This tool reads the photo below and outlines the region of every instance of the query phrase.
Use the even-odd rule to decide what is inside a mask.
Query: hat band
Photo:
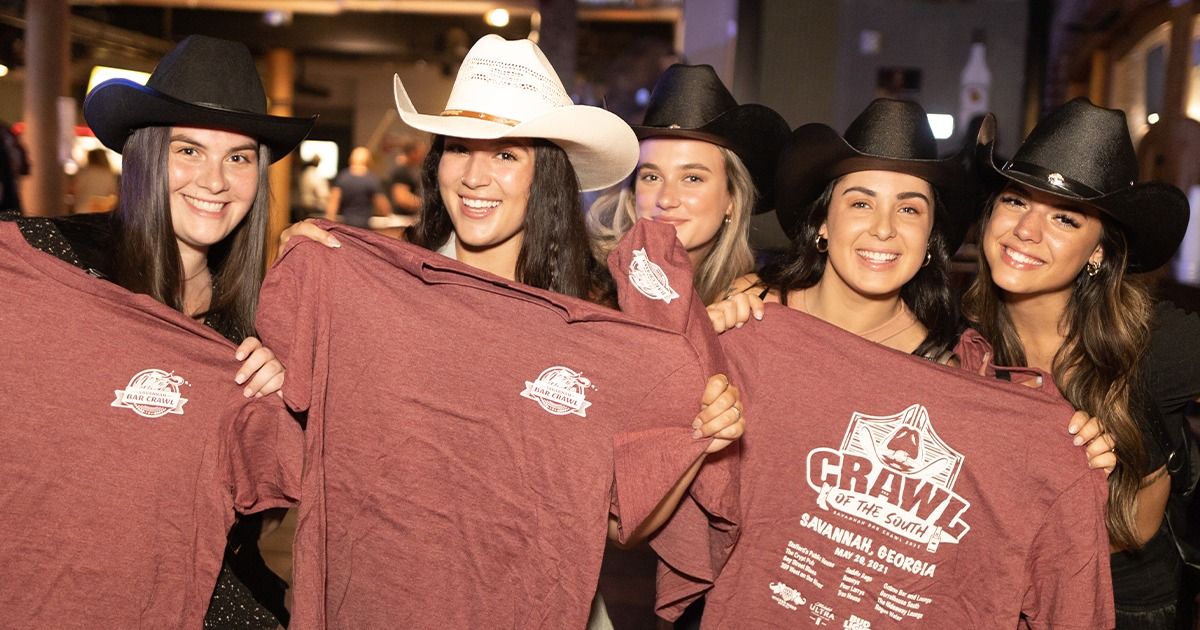
[[[449,117],[463,117],[477,119],[500,124],[512,127],[517,126],[521,122],[516,120],[492,115],[485,113],[475,111],[456,109],[442,111],[440,116]]]
[[[1103,193],[1078,181],[1067,177],[1058,172],[1052,171],[1036,165],[1024,162],[1010,162],[1001,170],[1007,173],[1017,173],[1028,176],[1045,183],[1053,188],[1061,190],[1073,196],[1081,198],[1093,198],[1103,196]]]

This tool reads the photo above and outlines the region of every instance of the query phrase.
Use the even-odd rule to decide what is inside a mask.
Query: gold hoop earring
[[[818,234],[814,242],[815,248],[819,253],[826,253],[828,250],[828,239],[818,233]]]
[[[923,267],[927,267],[930,263],[932,259],[932,256],[931,252],[927,250],[927,252],[923,262],[921,266]]]
[[[1100,264],[1095,262],[1090,261],[1085,264],[1085,269],[1089,277],[1094,277],[1100,272],[1101,266]]]

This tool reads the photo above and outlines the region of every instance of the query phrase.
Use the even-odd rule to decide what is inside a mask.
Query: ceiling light
[[[508,25],[510,17],[508,10],[501,8],[496,8],[487,12],[484,17],[487,24],[494,27],[503,27]]]

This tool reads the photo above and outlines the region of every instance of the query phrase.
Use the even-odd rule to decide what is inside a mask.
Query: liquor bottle
[[[989,93],[991,80],[991,74],[987,64],[985,37],[984,29],[975,29],[972,34],[972,41],[969,56],[961,75],[960,84],[960,109],[956,126],[964,131],[969,129],[973,118],[986,114],[990,107]]]

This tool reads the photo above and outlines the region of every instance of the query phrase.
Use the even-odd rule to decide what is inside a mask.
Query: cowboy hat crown
[[[554,70],[537,45],[528,39],[510,41],[493,34],[478,40],[463,60],[445,107],[440,114],[422,114],[417,111],[398,74],[394,78],[394,95],[397,109],[403,121],[413,128],[439,135],[473,139],[534,138],[552,141],[566,152],[578,177],[581,189],[586,191],[607,187],[624,179],[636,165],[638,154],[637,139],[630,127],[616,115],[597,107],[574,105]]]
[[[249,49],[242,43],[193,34],[184,39],[162,58],[144,85],[125,79],[111,79],[96,86],[88,95],[83,105],[84,117],[100,141],[114,151],[121,152],[128,137],[138,128],[153,126],[187,126],[226,129],[253,137],[269,147],[273,161],[284,157],[309,133],[317,117],[297,118],[268,115],[266,95]]]

